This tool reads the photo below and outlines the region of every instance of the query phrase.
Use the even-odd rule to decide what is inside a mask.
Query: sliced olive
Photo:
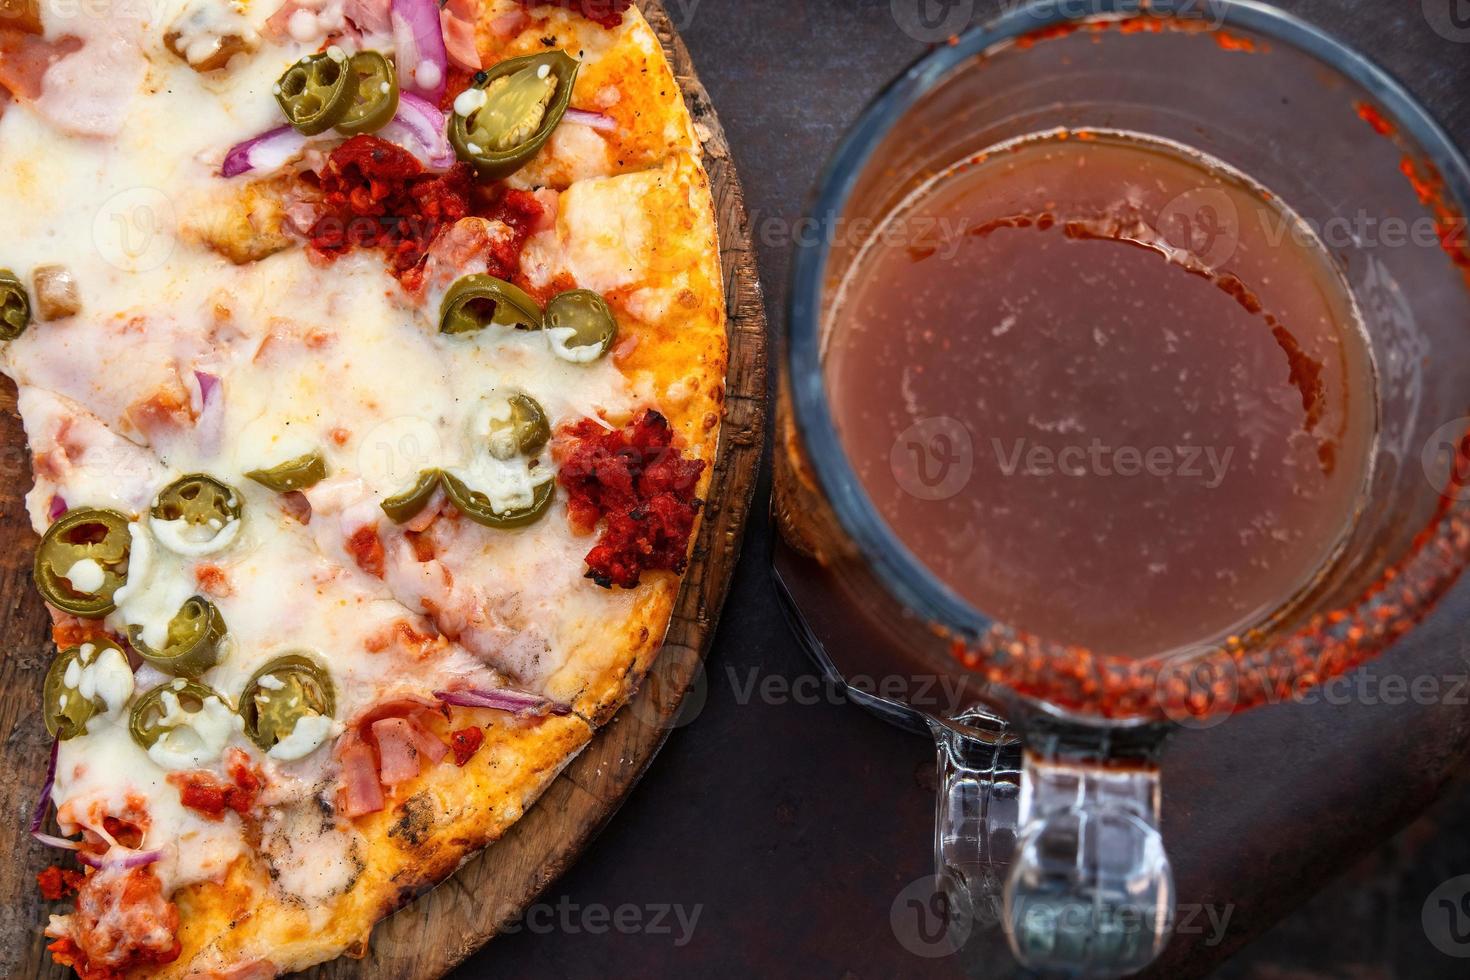
[[[499,529],[511,529],[525,526],[535,522],[546,512],[554,496],[554,480],[549,480],[536,486],[532,503],[528,507],[499,512],[486,495],[467,486],[463,481],[447,472],[443,477],[446,494],[455,507],[468,519],[484,526]]]
[[[256,671],[243,690],[239,707],[246,734],[262,751],[268,751],[291,734],[300,720],[313,715],[331,718],[335,712],[334,686],[326,669],[307,655],[294,654],[275,658]]]
[[[224,619],[215,605],[200,596],[195,596],[185,601],[168,625],[166,641],[162,649],[156,650],[145,642],[140,626],[130,625],[127,630],[130,645],[145,661],[164,673],[179,677],[196,678],[218,663],[221,644],[227,631]]]
[[[430,469],[422,472],[414,486],[402,493],[383,500],[380,505],[385,514],[396,523],[401,524],[411,520],[424,510],[441,484],[442,472],[437,469]]]
[[[543,318],[548,340],[554,353],[563,359],[577,363],[591,362],[607,353],[617,337],[617,323],[612,311],[602,296],[592,290],[578,289],[559,294],[548,303]]]
[[[82,656],[83,646],[69,648],[58,653],[49,670],[43,687],[43,712],[46,728],[52,737],[66,740],[84,733],[88,721],[96,714],[105,709],[105,704],[97,697],[84,697],[77,688],[81,670],[86,666]],[[118,649],[111,643],[103,639],[89,642],[93,650],[92,660],[97,659],[105,649]]]
[[[113,510],[80,508],[67,512],[46,531],[37,550],[33,567],[34,580],[43,598],[58,609],[88,619],[102,618],[115,609],[114,594],[126,581],[131,536],[128,517]]]
[[[325,460],[320,452],[313,451],[270,468],[253,470],[246,473],[247,477],[273,491],[283,493],[309,488],[325,478],[327,473]]]
[[[230,544],[238,532],[242,509],[241,498],[236,490],[215,478],[202,474],[192,474],[180,478],[160,492],[151,509],[153,531],[167,547],[178,553],[197,556],[214,552]],[[183,522],[183,529],[173,530],[176,522]],[[165,522],[169,527],[160,527],[158,522]]]
[[[490,454],[497,459],[507,461],[523,456],[535,456],[550,439],[550,427],[543,409],[537,401],[524,393],[517,393],[504,400],[507,411],[500,415],[491,415],[488,427],[488,446]]]
[[[470,89],[457,98],[450,119],[449,136],[459,158],[473,165],[484,178],[502,180],[526,164],[539,151],[561,121],[569,105],[580,62],[559,49],[504,61],[477,75]]]
[[[159,740],[178,728],[187,726],[190,722],[171,719],[170,705],[165,696],[171,694],[184,714],[194,715],[202,711],[206,700],[213,698],[227,705],[227,700],[215,690],[196,681],[177,679],[152,689],[135,700],[129,716],[129,731],[135,742],[146,751],[154,746]]]
[[[0,340],[14,340],[22,334],[31,321],[31,308],[29,298],[25,288],[17,276],[9,269],[0,269]]]
[[[441,304],[440,333],[459,334],[473,332],[494,325],[517,329],[540,329],[542,322],[540,309],[534,298],[512,284],[487,274],[472,274],[460,278],[450,287]]]
[[[276,98],[291,126],[304,135],[315,135],[327,131],[342,118],[351,104],[355,90],[345,55],[335,49],[303,57],[286,70],[274,86]]]
[[[362,51],[353,55],[348,63],[349,85],[351,92],[350,105],[334,126],[339,132],[349,135],[374,132],[386,125],[396,113],[399,102],[399,86],[392,62],[376,51]]]

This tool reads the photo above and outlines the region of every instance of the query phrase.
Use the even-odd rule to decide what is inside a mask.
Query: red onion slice
[[[392,0],[390,10],[396,60],[402,92],[412,91],[437,105],[445,92],[448,69],[448,57],[442,31],[438,0]]]
[[[308,138],[289,126],[282,126],[261,134],[234,146],[227,152],[221,167],[220,176],[229,178],[253,171],[270,172],[277,170],[300,152],[305,146]]]
[[[611,132],[618,129],[618,123],[610,116],[597,112],[572,108],[568,108],[564,115],[564,121],[581,124],[602,132]]]
[[[75,851],[80,847],[79,842],[34,830],[30,835],[40,843],[56,848]]]
[[[53,494],[48,505],[48,516],[51,521],[55,521],[67,512],[69,508],[65,499],[59,494]]]
[[[129,869],[148,865],[161,859],[163,851],[159,850],[145,851],[136,851],[126,848],[114,847],[100,857],[84,852],[78,852],[77,859],[81,863],[97,869]]]
[[[37,834],[42,826],[52,801],[51,796],[58,764],[60,739],[54,739],[51,749],[47,772],[40,795],[39,799],[34,809],[29,829],[32,834]]]
[[[543,714],[564,715],[571,714],[570,705],[561,704],[539,695],[510,689],[481,690],[477,689],[463,689],[454,691],[434,691],[434,697],[448,704],[464,707],[485,708],[505,711],[522,715]]]
[[[402,91],[397,112],[394,118],[376,134],[409,150],[430,169],[445,170],[454,165],[456,156],[447,134],[447,117],[434,104],[413,93]]]
[[[205,372],[197,370],[193,372],[200,389],[201,397],[202,401],[206,403],[210,400],[210,396],[220,383],[220,379],[215,375]]]

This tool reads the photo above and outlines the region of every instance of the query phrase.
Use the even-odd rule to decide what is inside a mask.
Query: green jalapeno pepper
[[[334,686],[326,669],[307,655],[293,654],[275,658],[256,671],[244,688],[239,707],[246,735],[263,751],[268,751],[291,734],[301,719],[313,715],[331,718],[335,712]]]
[[[31,321],[31,308],[28,294],[24,286],[10,269],[0,269],[0,340],[14,340],[22,334]]]
[[[80,693],[75,683],[68,683],[68,672],[74,669],[78,674],[86,666],[82,656],[83,646],[76,646],[59,652],[48,671],[43,687],[43,716],[48,733],[55,738],[67,740],[85,733],[87,721],[106,707],[98,697],[87,698]],[[106,649],[118,649],[111,643],[104,640],[91,641],[94,661]]]
[[[192,474],[180,478],[160,492],[150,511],[154,523],[153,530],[170,549],[187,555],[202,555],[217,551],[228,545],[238,533],[242,510],[241,497],[233,488],[214,478],[203,474]],[[165,535],[156,522],[173,523],[183,521],[187,528],[183,534]]]
[[[142,659],[159,670],[177,677],[196,678],[218,663],[220,648],[227,630],[223,617],[214,604],[198,595],[185,601],[168,625],[166,642],[162,649],[156,650],[145,642],[140,626],[130,625],[127,630],[130,644]]]
[[[83,618],[96,619],[104,617],[115,609],[114,594],[126,581],[131,539],[128,517],[118,512],[102,509],[79,508],[67,512],[46,531],[37,550],[33,566],[34,580],[43,598],[54,607]]]
[[[325,461],[321,453],[314,451],[269,468],[253,470],[246,473],[247,477],[273,491],[283,493],[309,488],[324,479],[327,473]]]
[[[504,61],[477,75],[469,91],[456,100],[456,110],[451,113],[449,136],[459,158],[475,167],[483,178],[501,180],[523,167],[541,149],[563,117],[569,105],[580,62],[559,49]],[[458,110],[469,106],[469,111],[463,114]]]
[[[540,329],[542,324],[541,311],[534,298],[512,284],[487,274],[472,274],[460,278],[450,287],[441,304],[440,332],[447,334],[469,333],[494,325],[518,329]]]
[[[376,51],[360,51],[352,56],[348,64],[349,84],[351,99],[347,109],[334,126],[339,132],[349,135],[374,132],[386,125],[396,113],[399,102],[399,86],[392,62]]]
[[[527,394],[517,393],[504,399],[509,409],[508,416],[501,418],[492,417],[489,421],[488,442],[489,453],[495,458],[502,461],[509,461],[519,456],[534,457],[550,440],[550,427],[541,405]]]
[[[497,510],[486,495],[469,487],[453,474],[445,473],[443,478],[446,495],[458,510],[468,519],[483,526],[498,529],[510,529],[522,527],[533,523],[545,514],[554,496],[554,480],[550,479],[536,486],[532,503],[528,507],[501,512]]]
[[[134,701],[129,718],[129,731],[135,742],[147,752],[161,739],[188,722],[172,723],[168,721],[169,707],[164,698],[165,694],[173,694],[185,714],[199,714],[207,698],[215,698],[225,705],[229,702],[217,691],[196,681],[179,679],[153,688]]]
[[[543,316],[543,322],[553,353],[562,359],[578,363],[586,363],[597,359],[606,354],[617,337],[617,323],[612,311],[602,296],[592,290],[578,289],[559,294],[549,302]]]
[[[352,103],[355,90],[346,57],[339,52],[329,51],[306,56],[289,67],[274,86],[274,94],[290,125],[304,135],[317,135],[329,129],[343,117]]]
[[[396,523],[402,524],[413,519],[426,507],[441,483],[443,473],[437,469],[429,469],[422,472],[413,486],[402,493],[383,500],[380,506],[387,516]]]

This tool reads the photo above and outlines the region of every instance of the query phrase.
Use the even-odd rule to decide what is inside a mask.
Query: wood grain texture
[[[658,0],[640,0],[640,6],[661,40],[690,107],[704,150],[716,211],[728,310],[729,368],[726,381],[726,410],[704,518],[662,652],[638,693],[569,766],[528,813],[501,840],[470,860],[456,875],[377,926],[369,954],[361,961],[341,959],[303,975],[322,980],[361,978],[420,980],[441,976],[512,921],[576,858],[618,808],[662,745],[706,651],[736,564],[760,462],[766,411],[766,321],[742,191],[721,126],[683,44]],[[51,964],[41,932],[48,911],[35,889],[35,875],[55,858],[24,832],[39,791],[50,743],[39,713],[41,684],[50,658],[49,618],[29,579],[35,540],[22,501],[32,480],[13,387],[7,379],[0,394],[0,650],[0,802],[4,808],[0,845],[11,858],[0,870],[0,980],[54,980],[71,975]]]

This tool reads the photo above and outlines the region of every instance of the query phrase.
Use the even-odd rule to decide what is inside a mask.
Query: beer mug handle
[[[972,924],[990,927],[1001,920],[1004,885],[1016,844],[1020,800],[1022,751],[1020,736],[997,715],[973,707],[951,720],[928,719],[936,743],[939,780],[935,844],[937,878],[951,915],[962,920],[966,936]]]
[[[1159,771],[1152,759],[1089,759],[1043,754],[1034,746],[1026,752],[1022,768],[1017,851],[1004,888],[1002,920],[1009,944],[1019,963],[1039,973],[1084,977],[1117,977],[1138,972],[1159,956],[1172,928],[1175,896],[1172,872],[1159,829]]]

